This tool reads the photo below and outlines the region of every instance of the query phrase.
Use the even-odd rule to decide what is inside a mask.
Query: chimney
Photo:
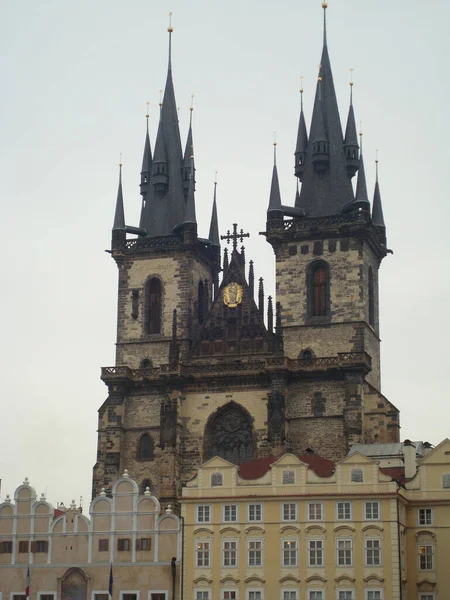
[[[408,439],[403,442],[404,468],[405,466],[405,478],[409,479],[413,478],[416,474],[417,467],[416,462],[416,448],[412,442]]]

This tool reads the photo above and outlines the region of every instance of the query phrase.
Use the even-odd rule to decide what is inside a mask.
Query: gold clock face
[[[242,302],[243,290],[242,286],[235,282],[230,282],[223,290],[223,296],[224,304],[230,308],[233,308],[237,306]]]

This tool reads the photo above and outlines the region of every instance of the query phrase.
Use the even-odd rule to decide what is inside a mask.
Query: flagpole
[[[112,600],[113,596],[113,578],[112,561],[110,561],[110,567],[109,584],[108,593],[109,591],[109,596],[110,600]]]
[[[30,600],[30,565],[28,564],[27,572],[26,577],[26,588],[25,592],[26,598],[28,600]]]

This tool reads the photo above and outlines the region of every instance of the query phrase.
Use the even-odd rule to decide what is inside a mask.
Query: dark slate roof
[[[308,146],[306,154],[305,166],[299,202],[296,206],[303,208],[308,216],[322,216],[339,214],[343,205],[354,199],[353,189],[347,173],[341,124],[335,91],[330,61],[325,37],[321,61],[320,78],[317,85],[315,101]],[[320,175],[314,170],[312,152],[312,141],[322,135],[322,127],[329,145],[329,165],[324,174]]]
[[[192,110],[191,108],[188,135],[186,141],[183,164],[185,167],[190,166],[191,156],[193,153],[193,145],[192,122]]]
[[[297,136],[296,153],[306,152],[308,141],[308,137],[306,125],[303,108],[303,93],[301,93],[301,109],[299,121],[298,132]]]
[[[358,177],[355,198],[355,202],[361,203],[361,202],[369,204],[365,172],[364,162],[363,157],[362,147],[361,145],[360,161],[358,173]]]
[[[352,97],[352,93],[351,92],[350,100],[350,104],[346,128],[344,143],[346,145],[354,145],[358,146],[358,138],[355,119],[354,112]]]
[[[209,235],[209,239],[213,245],[220,247],[220,242],[218,220],[216,196],[217,181],[214,184],[214,190],[213,205],[210,226]]]
[[[191,161],[191,169],[189,185],[188,193],[186,201],[186,206],[184,220],[185,223],[196,223],[195,198],[195,177],[194,160],[192,156]]]
[[[145,141],[144,148],[142,166],[141,173],[151,172],[152,158],[151,148],[149,134],[148,115],[147,118],[147,124]]]
[[[169,65],[160,116],[160,120],[154,154],[153,163],[160,161],[167,162],[168,168],[168,188],[162,195],[156,194],[150,177],[149,187],[147,195],[142,224],[150,237],[170,235],[174,227],[185,221],[185,202],[182,185],[181,172],[183,157],[178,120],[178,115],[173,84],[170,51],[169,49]]]
[[[120,165],[118,190],[116,204],[114,220],[113,226],[113,230],[121,229],[125,229],[125,223],[124,208],[122,188],[122,165]]]
[[[374,196],[373,200],[372,219],[374,225],[378,226],[385,227],[385,223],[383,213],[381,198],[379,183],[378,178],[378,162],[377,165],[377,172],[375,188]]]
[[[269,201],[268,211],[275,210],[281,210],[281,198],[277,168],[276,161],[276,146],[274,146],[274,163],[273,168],[271,185]]]

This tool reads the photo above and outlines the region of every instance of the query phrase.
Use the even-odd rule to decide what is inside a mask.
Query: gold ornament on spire
[[[190,111],[192,112],[194,108],[194,94],[191,95],[191,100]]]
[[[322,1],[322,7],[323,9],[327,9],[328,7],[328,3],[324,1],[323,3]]]
[[[146,117],[148,120],[149,116],[149,107],[150,103],[148,100],[146,103],[147,110],[146,111]]]
[[[215,179],[214,183],[216,186],[218,182],[217,181],[217,177],[218,173],[216,170],[215,175]]]
[[[353,78],[353,73],[354,69],[352,68],[348,69],[350,70],[350,86],[353,86],[354,85]]]
[[[303,94],[303,81],[304,77],[302,76],[300,76],[300,81],[301,85],[300,89],[300,93]]]
[[[122,157],[122,153],[120,153],[120,159],[119,166],[122,167],[123,165]]]
[[[171,33],[173,32],[172,21],[172,12],[170,12],[169,15],[169,23],[168,32]]]
[[[162,107],[162,98],[163,90],[161,89],[159,90],[160,98],[159,106]]]

